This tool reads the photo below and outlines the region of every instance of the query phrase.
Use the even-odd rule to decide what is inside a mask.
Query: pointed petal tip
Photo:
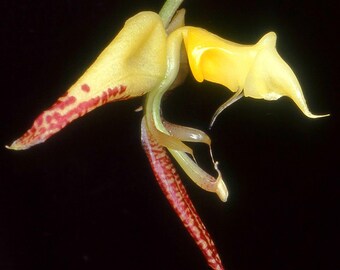
[[[15,144],[15,140],[13,143],[9,145],[5,145],[5,148],[11,150],[20,150],[20,148],[18,148]]]
[[[313,118],[315,119],[316,118],[322,118],[330,116],[330,114],[327,114],[323,115],[313,115],[308,117]]]
[[[315,119],[317,118],[321,118],[330,116],[330,114],[317,115],[313,114],[310,112],[304,112],[304,113],[307,117]]]
[[[7,149],[16,151],[21,150],[25,150],[31,147],[31,145],[25,145],[21,143],[20,144],[20,139],[17,139],[19,140],[15,140],[11,145],[5,145],[6,150]]]
[[[5,148],[11,150],[17,151],[20,150],[24,150],[24,148],[19,147],[11,145],[7,146],[9,145],[5,145]]]

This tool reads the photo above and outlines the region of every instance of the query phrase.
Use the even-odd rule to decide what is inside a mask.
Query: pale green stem
[[[164,4],[159,13],[160,16],[162,20],[164,27],[166,28],[170,22],[175,13],[181,4],[184,0],[167,0]]]
[[[158,88],[154,89],[148,93],[146,101],[145,110],[146,125],[150,129],[156,140],[160,136],[168,136],[173,140],[177,140],[179,144],[184,144],[177,138],[171,137],[163,124],[161,116],[161,100],[163,95],[169,88],[177,76],[179,70],[180,56],[180,47],[182,43],[182,35],[184,28],[176,30],[169,35],[167,43],[167,70],[164,78]],[[169,151],[190,178],[198,185],[205,190],[217,193],[221,200],[225,202],[228,196],[228,192],[220,173],[217,167],[217,163],[214,163],[218,174],[217,180],[201,169],[184,151],[173,150],[170,146]]]
[[[163,95],[169,88],[173,82],[176,78],[179,68],[179,57],[181,42],[181,35],[182,35],[180,31],[174,31],[169,37],[167,43],[167,70],[164,78],[157,89],[154,89],[148,93],[146,101],[145,112],[147,118],[152,116],[155,125],[157,129],[167,134],[168,134],[167,130],[163,125],[160,113],[161,101]]]
[[[219,196],[222,201],[226,201],[228,196],[228,192],[220,173],[217,167],[217,163],[214,162],[218,175],[217,179],[209,175],[200,168],[183,150],[186,145],[177,138],[170,136],[168,130],[164,127],[161,116],[161,101],[164,94],[170,87],[176,78],[179,70],[180,60],[180,50],[182,42],[182,35],[185,30],[182,28],[177,30],[176,30],[169,35],[167,41],[167,70],[164,77],[159,86],[148,93],[147,95],[145,107],[145,115],[147,128],[151,131],[156,140],[168,148],[170,152],[179,164],[193,181],[202,188],[208,191],[215,192]],[[167,27],[178,7],[182,1],[172,0],[168,0],[163,7],[160,13],[165,27]],[[169,147],[163,144],[169,141],[176,144],[176,148]],[[174,149],[182,149],[181,151]]]

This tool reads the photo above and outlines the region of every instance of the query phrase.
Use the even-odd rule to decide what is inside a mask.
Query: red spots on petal
[[[44,127],[43,127],[39,129],[39,133],[43,134],[44,133],[46,132],[46,128]]]
[[[68,96],[64,101],[60,103],[59,108],[62,110],[69,106],[70,105],[76,102],[76,98],[73,96]]]
[[[46,118],[46,122],[50,124],[51,123],[53,118],[52,117],[51,115],[47,115]]]
[[[50,109],[56,109],[63,110],[67,107],[71,105],[76,102],[77,98],[73,96],[69,96],[67,95],[58,99]]]
[[[108,101],[108,96],[107,92],[103,92],[102,96],[101,100],[102,99],[103,104],[107,103]]]
[[[91,89],[90,88],[87,84],[83,84],[82,86],[81,84],[81,90],[87,93],[89,93]]]
[[[62,117],[60,113],[56,112],[54,112],[52,116],[52,118],[56,120],[58,123]]]
[[[33,123],[32,127],[22,136],[12,144],[9,148],[16,149],[26,149],[39,143],[42,143],[74,120],[80,117],[99,106],[103,105],[109,102],[128,99],[129,95],[121,95],[126,91],[126,86],[120,86],[113,88],[108,88],[99,95],[84,101],[77,100],[77,98],[69,93],[68,92],[57,100],[50,108],[39,115]],[[84,83],[83,88],[87,88]]]
[[[39,116],[38,117],[35,122],[36,122],[36,124],[38,127],[42,125],[43,123],[43,115],[42,114]]]
[[[190,234],[205,257],[207,262],[213,270],[223,270],[224,268],[221,261],[214,243],[209,233],[205,227],[190,199],[182,182],[173,165],[171,160],[166,151],[165,148],[160,145],[147,128],[145,122],[145,118],[142,121],[142,131],[141,129],[142,137],[142,145],[146,153],[157,181],[161,189],[176,213],[179,217],[187,230]]]
[[[107,89],[109,97],[115,97],[118,93],[119,92],[118,88],[113,88],[115,89],[108,88],[108,91]]]
[[[127,87],[120,87],[119,94],[121,94],[125,92],[126,88]]]
[[[69,96],[66,102],[66,106],[74,103],[75,101],[76,103],[76,97],[72,96]]]

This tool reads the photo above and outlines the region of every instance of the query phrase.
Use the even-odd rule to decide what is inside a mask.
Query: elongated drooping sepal
[[[34,122],[31,128],[21,137],[12,143],[8,148],[15,150],[22,150],[43,142],[63,128],[69,123],[90,111],[108,102],[122,100],[143,95],[155,87],[164,76],[166,68],[166,34],[160,17],[155,13],[147,11],[139,13],[128,20],[123,28],[115,38],[104,50],[90,67],[66,93],[64,96],[60,97],[54,105],[39,115]]]
[[[221,261],[216,249],[215,245],[203,223],[197,213],[172,163],[164,147],[163,147],[153,138],[151,133],[148,130],[143,118],[141,128],[141,138],[143,147],[147,155],[157,181],[173,209],[180,218],[185,227],[193,238],[205,257],[210,267],[215,270],[220,270],[224,269]]]

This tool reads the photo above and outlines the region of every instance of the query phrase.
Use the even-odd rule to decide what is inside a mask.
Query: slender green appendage
[[[215,192],[224,203],[229,195],[220,173],[217,167],[217,163],[214,162],[215,168],[218,173],[218,177],[216,178],[212,177],[199,167],[185,152],[184,147],[188,147],[179,139],[170,135],[163,123],[161,115],[161,101],[164,94],[169,88],[176,78],[179,70],[180,60],[180,50],[182,42],[182,35],[183,29],[176,30],[169,35],[167,43],[167,70],[164,78],[157,89],[153,89],[147,96],[145,108],[145,113],[146,123],[148,128],[159,142],[159,143],[164,145],[189,177],[199,186],[206,191]],[[176,147],[172,147],[168,144],[176,145]]]
[[[167,28],[172,18],[177,10],[184,0],[167,0],[164,4],[159,13],[160,16],[163,22],[164,27]]]
[[[180,31],[174,31],[169,37],[167,43],[167,70],[164,78],[161,82],[158,88],[154,89],[148,93],[146,100],[145,111],[146,118],[148,127],[153,129],[153,124],[157,131],[169,135],[168,131],[164,126],[162,122],[161,113],[161,100],[163,95],[169,88],[176,78],[179,70],[180,54],[179,54],[182,41],[182,35]]]
[[[209,127],[209,129],[211,129],[216,119],[220,114],[222,112],[228,107],[233,104],[233,103],[237,101],[244,96],[243,89],[240,88],[240,89],[236,91],[232,97],[230,98],[217,109],[212,118]]]
[[[172,123],[166,122],[168,121],[163,120],[163,124],[171,136],[173,136],[181,140],[181,141],[190,142],[195,142],[204,143],[208,145],[209,147],[211,144],[211,140],[209,136],[204,132],[200,130],[189,127],[178,125]]]
[[[167,70],[163,79],[160,83],[158,87],[149,92],[147,95],[145,107],[145,116],[147,128],[149,129],[157,141],[162,145],[168,148],[169,151],[185,172],[196,184],[205,190],[216,193],[222,201],[226,201],[228,196],[228,192],[217,167],[217,163],[213,161],[217,172],[218,172],[218,177],[214,178],[201,169],[194,160],[187,155],[187,153],[192,154],[192,150],[181,141],[180,137],[172,136],[164,125],[161,115],[161,102],[164,94],[171,86],[177,77],[180,66],[180,54],[183,37],[183,28],[175,30],[168,36],[167,43]],[[176,11],[182,1],[172,1],[168,0],[165,4],[160,12],[165,28],[168,26]],[[185,128],[182,128],[183,133],[188,132]],[[196,133],[195,129],[191,129],[192,133]]]

